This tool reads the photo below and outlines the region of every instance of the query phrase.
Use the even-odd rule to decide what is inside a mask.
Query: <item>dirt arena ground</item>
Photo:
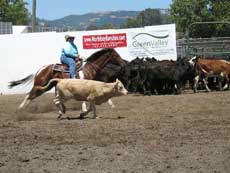
[[[111,109],[106,103],[97,107],[97,112],[100,118],[95,120],[88,118],[83,120],[77,119],[79,113],[80,103],[72,101],[67,103],[67,114],[71,119],[56,120],[57,110],[52,101],[54,94],[46,94],[33,101],[25,111],[16,111],[17,107],[23,99],[24,95],[0,95],[0,173],[74,173],[78,172],[107,173],[169,173],[173,172],[180,173],[188,173],[192,172],[207,173],[230,173],[230,91],[224,92],[215,92],[207,93],[203,92],[195,94],[189,93],[178,95],[150,96],[130,95],[113,99],[116,108]]]

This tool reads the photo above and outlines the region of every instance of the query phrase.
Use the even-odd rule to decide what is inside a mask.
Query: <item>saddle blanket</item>
[[[54,64],[53,69],[53,71],[57,71],[67,73],[71,72],[69,70],[69,67],[65,65],[61,64]]]
[[[66,73],[70,73],[69,68],[68,66],[61,64],[54,64],[53,69],[53,71],[63,72]],[[82,69],[82,67],[77,67],[79,68],[75,70],[80,73],[79,74],[80,79],[84,79],[84,75]]]

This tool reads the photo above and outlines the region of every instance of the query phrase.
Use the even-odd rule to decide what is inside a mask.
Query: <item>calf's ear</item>
[[[116,83],[120,83],[120,81],[117,77],[116,79]]]
[[[117,79],[116,78],[115,86],[113,87],[117,88],[118,88],[118,87],[121,82]]]

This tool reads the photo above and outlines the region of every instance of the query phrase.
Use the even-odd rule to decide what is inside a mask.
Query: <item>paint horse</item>
[[[39,86],[45,86],[51,79],[55,78],[59,78],[63,79],[65,78],[69,78],[69,73],[64,69],[68,68],[66,65],[62,64],[51,64],[44,66],[37,71],[35,75],[32,74],[22,79],[15,81],[10,81],[9,84],[9,88],[11,88],[18,85],[26,83],[30,81],[34,80],[32,89],[29,92],[26,96],[21,104],[20,103],[19,109],[23,108],[28,105],[31,101],[50,89],[50,88],[45,89],[47,90],[42,91],[37,89],[36,87]],[[110,63],[122,66],[126,64],[126,61],[121,58],[119,54],[115,51],[115,49],[110,48],[106,48],[98,51],[94,53],[89,57],[85,60],[85,64],[83,65],[81,61],[80,66],[79,64],[81,70],[76,70],[76,75],[79,79],[79,74],[82,70],[84,79],[93,80],[97,80],[97,76],[101,76],[99,75],[102,69],[109,63]],[[83,103],[82,108],[83,111],[86,111],[86,105],[87,104]],[[108,102],[112,107],[114,106],[111,100],[108,100]]]

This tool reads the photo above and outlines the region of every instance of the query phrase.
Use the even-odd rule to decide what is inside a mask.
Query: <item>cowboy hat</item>
[[[74,36],[66,35],[65,36],[65,40],[68,40],[70,38],[76,38]]]

